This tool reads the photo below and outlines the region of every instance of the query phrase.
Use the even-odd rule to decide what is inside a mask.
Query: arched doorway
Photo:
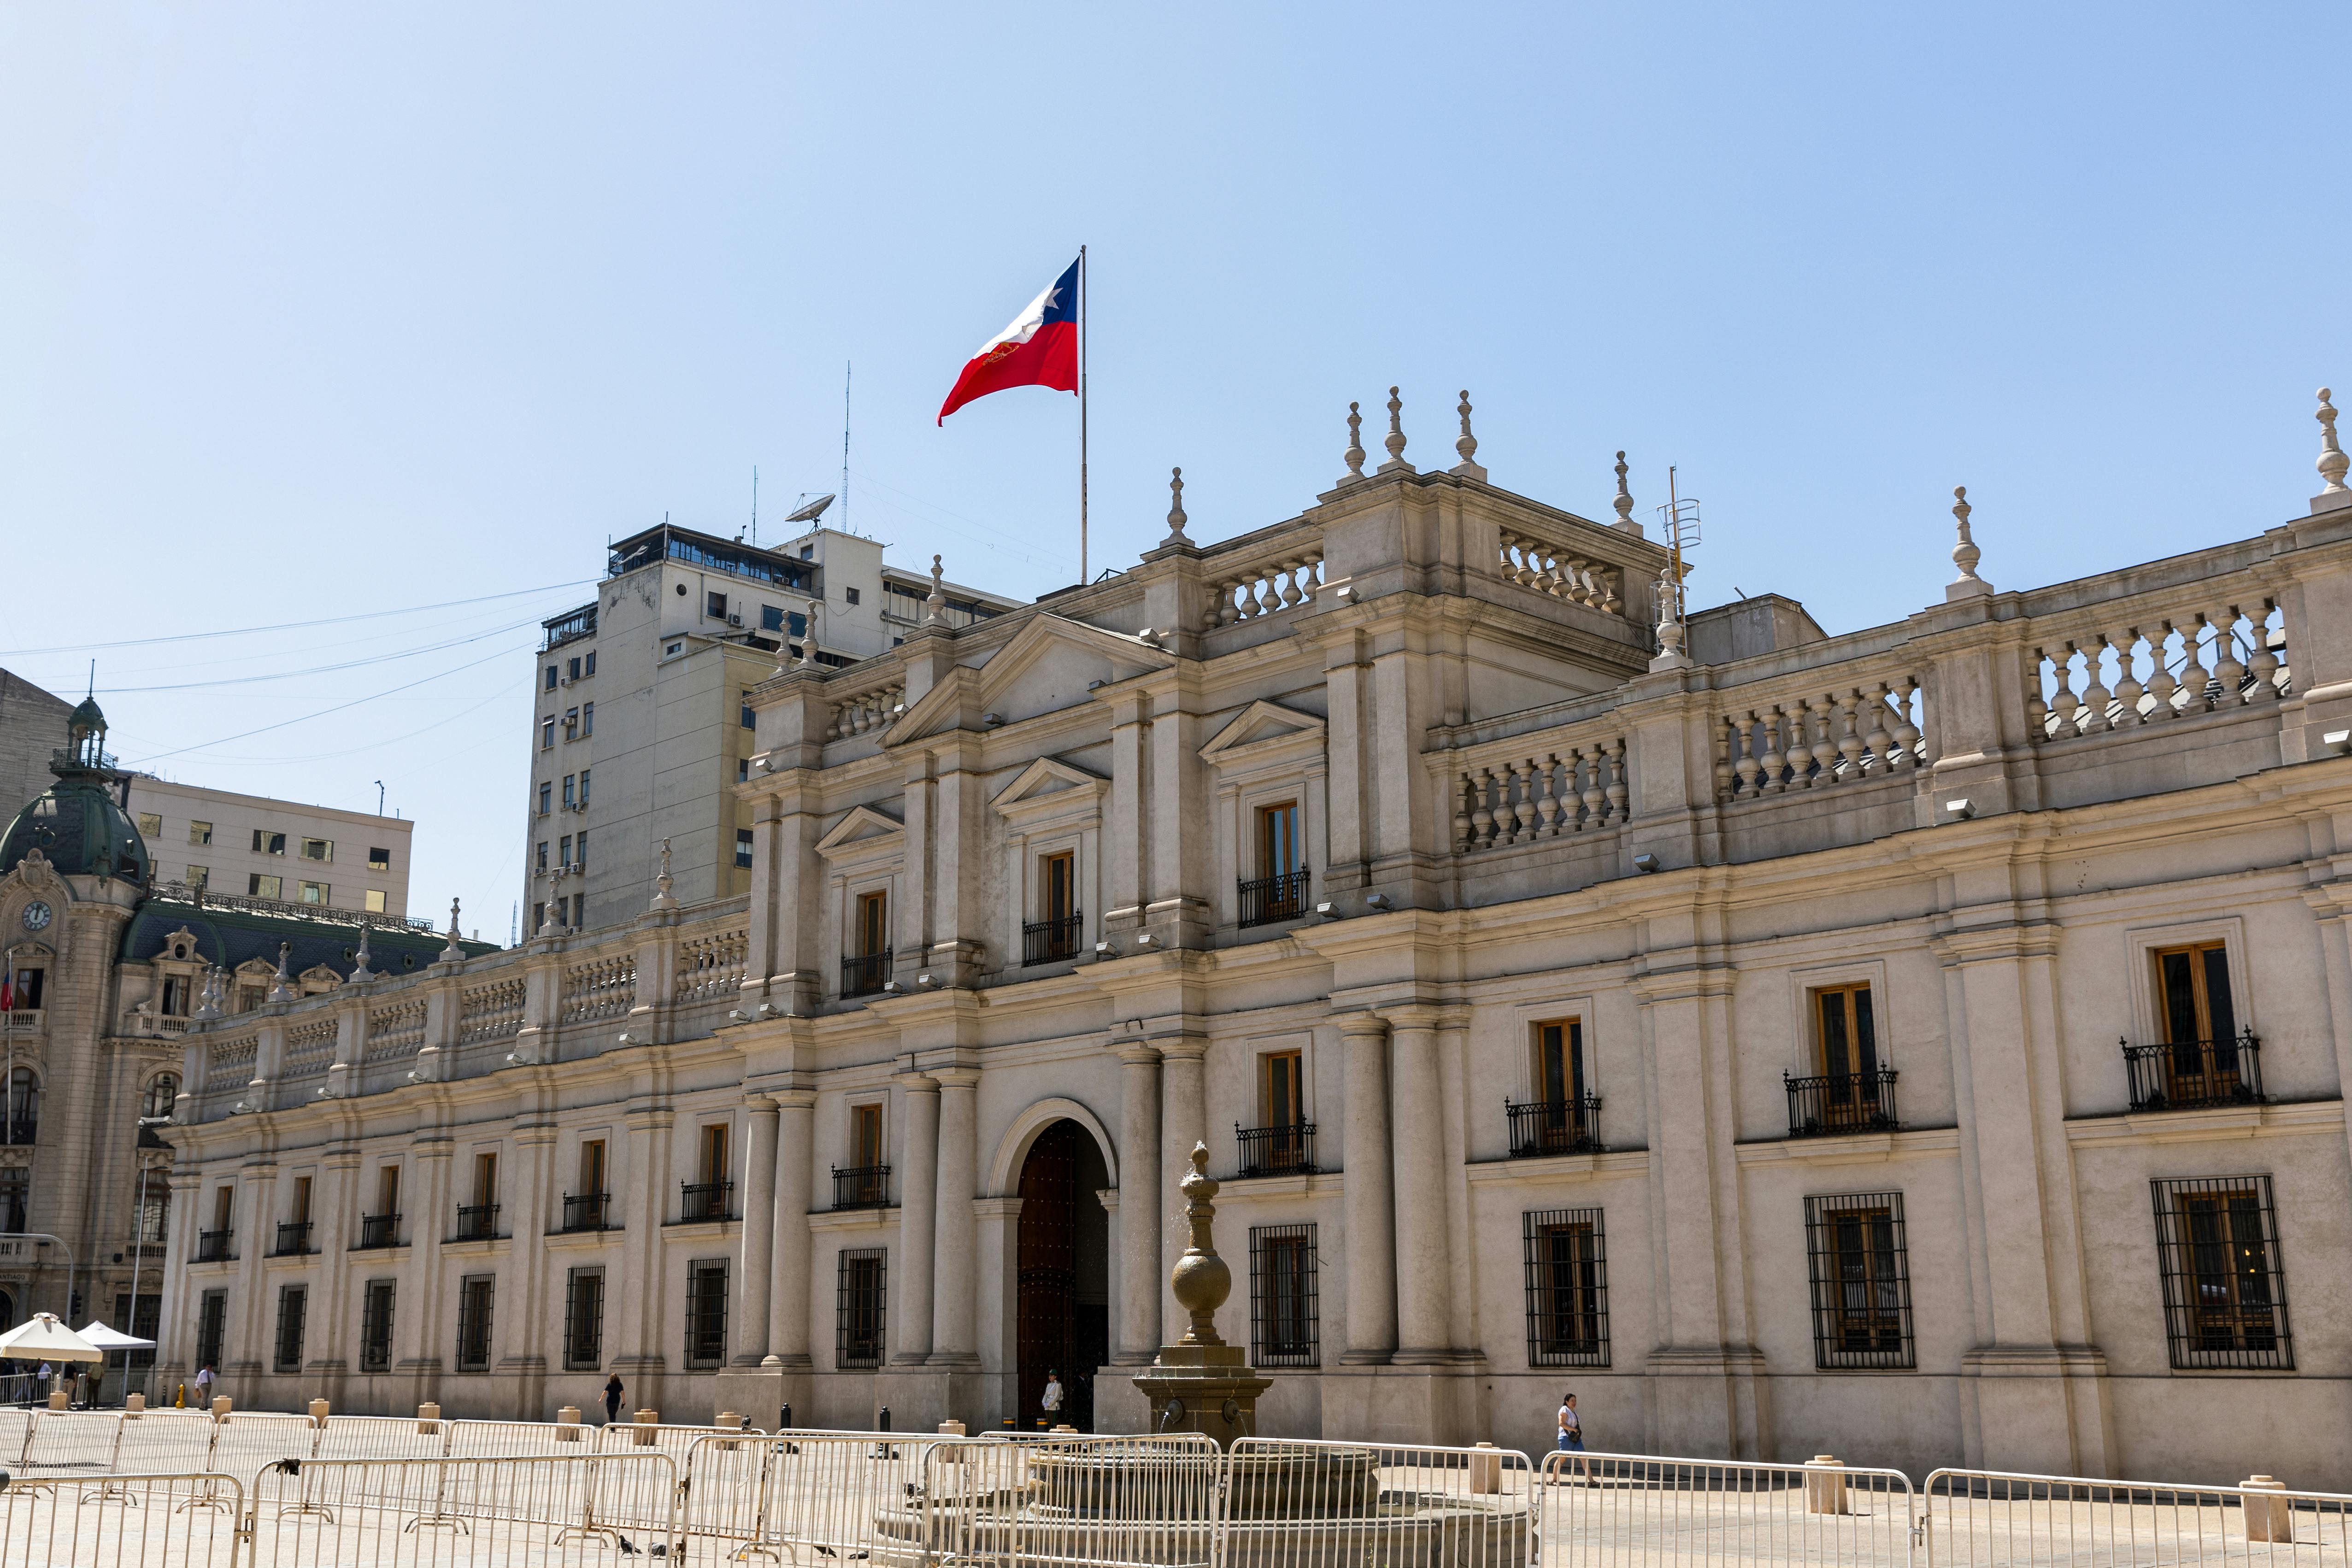
[[[1058,1371],[1066,1394],[1062,1419],[1084,1431],[1093,1431],[1093,1381],[1097,1369],[1108,1357],[1108,1216],[1095,1194],[1109,1184],[1102,1155],[1084,1127],[1066,1119],[1055,1122],[1040,1134],[1027,1154],[1021,1171],[1016,1312],[1020,1424],[1033,1428],[1039,1419],[1049,1372]]]

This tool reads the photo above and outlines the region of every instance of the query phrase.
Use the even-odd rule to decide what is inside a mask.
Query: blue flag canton
[[[1076,260],[1058,280],[1050,293],[1041,319],[1041,326],[1057,323],[1075,323],[1077,319],[1079,264]]]

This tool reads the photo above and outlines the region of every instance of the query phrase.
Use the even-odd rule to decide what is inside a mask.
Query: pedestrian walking
[[[625,1392],[625,1385],[615,1371],[610,1377],[604,1390],[607,1426],[616,1421]]]
[[[1576,1409],[1577,1396],[1570,1392],[1565,1394],[1558,1413],[1557,1448],[1559,1452],[1581,1456],[1585,1451],[1580,1418]],[[1580,1458],[1575,1462],[1580,1477],[1589,1483],[1591,1475],[1589,1460]]]
[[[1066,1394],[1055,1369],[1049,1369],[1048,1378],[1041,1402],[1046,1419],[1043,1424],[1049,1427],[1056,1424],[1065,1403]]]
[[[200,1366],[195,1381],[199,1408],[209,1409],[210,1391],[215,1381],[215,1373],[212,1364],[206,1363]]]

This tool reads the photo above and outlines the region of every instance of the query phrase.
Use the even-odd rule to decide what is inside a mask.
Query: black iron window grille
[[[1827,1074],[1800,1078],[1783,1074],[1788,1101],[1789,1135],[1792,1138],[1900,1130],[1895,1100],[1896,1071],[1886,1067],[1862,1072]]]
[[[2170,1043],[2135,1047],[2119,1040],[2127,1066],[2130,1086],[2130,1108],[2134,1111],[2183,1110],[2263,1103],[2265,1099],[2260,1071],[2260,1040],[2248,1029],[2234,1038],[2179,1040]]]
[[[401,1214],[394,1213],[362,1217],[359,1239],[354,1249],[373,1249],[392,1248],[397,1245],[397,1235]]]
[[[277,1228],[276,1244],[272,1255],[279,1257],[305,1255],[310,1251],[309,1239],[312,1227],[310,1221],[280,1222]]]
[[[488,1240],[496,1239],[499,1204],[459,1206],[457,1209],[455,1239],[458,1241]]]
[[[566,1194],[563,1198],[562,1232],[598,1231],[613,1228],[609,1221],[611,1201],[609,1193],[596,1192],[579,1195]]]
[[[685,1317],[685,1356],[688,1367],[705,1368],[719,1366],[725,1359],[727,1338],[727,1291],[729,1266],[725,1260],[698,1260],[689,1265]]]
[[[681,1222],[721,1220],[731,1218],[731,1197],[735,1184],[730,1179],[712,1182],[682,1183]]]
[[[1314,1145],[1317,1127],[1312,1123],[1255,1128],[1235,1127],[1241,1178],[1284,1175],[1317,1174]]]
[[[873,954],[845,957],[842,961],[843,975],[841,994],[845,998],[879,993],[889,977],[892,965],[892,952],[887,948]]]
[[[1916,1365],[1902,1197],[1899,1192],[1807,1197],[1805,1213],[1817,1367],[1825,1368],[1908,1368]]]
[[[457,1364],[460,1371],[484,1371],[489,1365],[495,1286],[495,1276],[467,1276],[461,1279],[458,1306]]]
[[[226,1323],[226,1291],[214,1290],[203,1292],[200,1301],[196,1339],[196,1364],[199,1368],[209,1366],[217,1367],[223,1349]]]
[[[844,1249],[838,1256],[836,1317],[836,1366],[842,1368],[873,1368],[882,1364],[885,1333],[887,1252],[881,1249]]]
[[[2152,1181],[2170,1364],[2176,1369],[2291,1369],[2294,1366],[2271,1179],[2267,1175]]]
[[[1303,914],[1309,889],[1309,872],[1304,867],[1269,876],[1238,881],[1239,926],[1249,927],[1296,918]]]
[[[1065,917],[1024,924],[1024,965],[1034,966],[1076,956],[1079,949],[1082,924],[1082,911],[1074,911]]]
[[[885,1208],[889,1207],[888,1180],[892,1167],[887,1164],[854,1167],[832,1167],[834,1189],[834,1210],[846,1210]]]
[[[566,1370],[595,1370],[600,1366],[604,1276],[602,1268],[570,1270],[567,1276],[563,1357]]]
[[[1547,1155],[1601,1152],[1597,1127],[1601,1098],[1591,1095],[1564,1100],[1523,1103],[1506,1101],[1512,1158],[1523,1158]]]
[[[280,1286],[278,1301],[273,1370],[282,1373],[298,1372],[301,1370],[307,1311],[307,1287],[299,1285]]]
[[[363,1299],[361,1334],[361,1370],[364,1373],[382,1373],[389,1370],[396,1281],[386,1280],[368,1281]]]
[[[233,1233],[228,1229],[199,1231],[196,1262],[214,1262],[232,1260],[232,1255],[229,1249]]]
[[[1262,1366],[1313,1368],[1319,1365],[1317,1225],[1311,1222],[1250,1228],[1251,1341],[1253,1364]]]
[[[1523,1215],[1523,1245],[1528,1363],[1530,1366],[1606,1366],[1610,1364],[1604,1228],[1601,1208],[1528,1211]]]

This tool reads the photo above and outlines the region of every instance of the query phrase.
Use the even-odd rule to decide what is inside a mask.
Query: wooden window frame
[[[849,1106],[850,1167],[864,1168],[887,1165],[887,1103],[879,1099],[853,1103]],[[872,1131],[872,1146],[867,1148],[862,1135],[863,1130],[870,1124]]]
[[[389,1373],[392,1362],[391,1351],[396,1299],[396,1279],[371,1279],[362,1284],[362,1305],[360,1343],[360,1371],[363,1374]]]
[[[1523,1214],[1523,1255],[1528,1366],[1610,1366],[1604,1221],[1601,1208],[1528,1211]],[[1563,1323],[1576,1325],[1569,1333],[1559,1332]],[[1567,1301],[1561,1301],[1565,1275]]]
[[[277,1323],[272,1350],[272,1371],[282,1374],[301,1372],[307,1333],[307,1309],[308,1285],[307,1281],[281,1285],[278,1291]]]
[[[570,1268],[566,1278],[563,1354],[563,1367],[571,1371],[595,1371],[602,1367],[602,1333],[604,1301],[605,1270],[601,1266]]]
[[[844,1249],[837,1254],[835,1368],[846,1370],[875,1369],[882,1365],[887,1352],[887,1252],[884,1248]],[[865,1284],[870,1264],[871,1291]]]
[[[458,1372],[478,1373],[489,1370],[494,1318],[496,1278],[494,1274],[463,1275],[459,1281],[456,1366]]]
[[[2292,1370],[2294,1366],[2288,1301],[2271,1178],[2267,1174],[2249,1176],[2151,1180],[2170,1366],[2177,1370]]]
[[[1313,1222],[1250,1228],[1251,1358],[1255,1366],[1312,1368],[1320,1366],[1318,1226]]]
[[[1896,1191],[1806,1197],[1804,1203],[1816,1365],[1822,1369],[1913,1369],[1917,1365],[1902,1193]]]

